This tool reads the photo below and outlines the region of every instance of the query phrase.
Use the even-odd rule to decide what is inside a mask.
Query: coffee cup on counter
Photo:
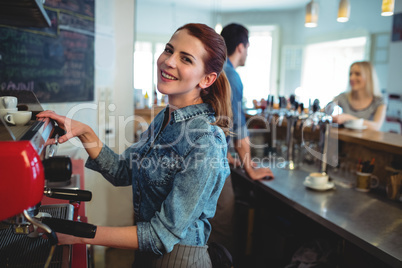
[[[370,191],[370,189],[378,187],[379,183],[379,178],[376,176],[370,173],[368,173],[356,172],[357,177],[356,178],[356,186],[355,188],[357,191],[366,192]]]
[[[8,123],[13,125],[22,126],[26,124],[30,121],[32,116],[32,112],[30,111],[9,111],[8,110],[7,115],[4,116],[4,120]]]
[[[3,96],[1,97],[0,98],[0,109],[13,109],[17,108],[17,101],[18,101],[16,97],[12,96]]]
[[[314,172],[315,173],[310,173],[309,176],[306,177],[306,183],[307,183],[312,186],[322,186],[328,184],[329,178],[329,177],[326,173],[322,173]]]
[[[386,191],[388,198],[390,198],[392,200],[401,200],[402,192],[402,173],[397,173],[393,174],[387,178]]]
[[[345,125],[346,127],[358,129],[361,128],[363,128],[364,120],[363,118],[359,118],[361,119],[351,120],[346,122]]]

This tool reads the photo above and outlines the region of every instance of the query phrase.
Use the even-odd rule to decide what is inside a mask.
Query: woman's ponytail
[[[204,102],[210,104],[213,108],[215,112],[216,121],[214,124],[222,128],[226,136],[230,134],[230,129],[232,126],[232,118],[231,95],[231,90],[229,82],[224,71],[222,71],[215,82],[207,89],[202,91],[201,96]]]

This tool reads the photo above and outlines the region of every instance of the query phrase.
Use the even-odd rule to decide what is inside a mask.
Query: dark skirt
[[[212,268],[211,260],[208,253],[208,246],[198,246],[182,245],[176,244],[171,252],[166,254],[160,257],[156,257],[148,253],[136,252],[133,267],[136,268],[191,268]]]

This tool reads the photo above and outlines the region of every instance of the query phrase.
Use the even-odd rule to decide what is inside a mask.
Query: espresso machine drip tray
[[[40,237],[31,238],[23,234],[14,234],[12,225],[6,225],[0,222],[0,267],[26,268],[28,267],[43,268],[50,252],[51,246],[48,240]],[[58,268],[70,267],[71,257],[71,246],[66,245],[64,246],[57,246],[50,264],[49,267]],[[39,207],[39,211],[49,213],[54,218],[58,218],[72,220],[73,216],[73,206],[69,204],[58,204],[56,205],[47,205]]]

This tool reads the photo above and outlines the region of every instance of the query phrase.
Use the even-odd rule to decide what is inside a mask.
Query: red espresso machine
[[[71,161],[68,157],[55,156],[58,136],[65,132],[51,119],[36,120],[36,114],[43,110],[33,92],[27,91],[0,91],[0,96],[15,96],[18,100],[18,110],[27,110],[32,111],[32,118],[28,123],[22,126],[16,126],[6,123],[3,118],[4,114],[0,118],[0,202],[2,206],[0,210],[0,267],[71,267],[72,247],[67,245],[57,246],[57,232],[84,237],[93,238],[96,231],[96,226],[78,221],[76,215],[80,202],[90,201],[92,196],[91,192],[83,190],[47,187],[55,180],[62,182],[70,179],[72,170]],[[70,203],[41,206],[41,202],[44,196],[59,199],[69,200]]]

